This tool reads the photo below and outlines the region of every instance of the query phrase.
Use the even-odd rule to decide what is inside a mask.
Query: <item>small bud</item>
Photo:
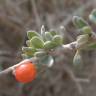
[[[78,16],[74,16],[73,18],[73,22],[76,27],[80,29],[81,28],[86,27],[84,26],[88,26],[88,23],[82,18]]]
[[[27,35],[29,40],[33,38],[35,36],[41,37],[40,36],[40,34],[34,31],[30,30],[31,31],[27,31]]]
[[[42,39],[39,37],[35,36],[30,40],[31,42],[31,43],[35,48],[39,49],[44,47],[44,43]]]

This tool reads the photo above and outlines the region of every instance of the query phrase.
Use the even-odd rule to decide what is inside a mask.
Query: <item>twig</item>
[[[58,50],[54,51],[52,51],[50,52],[49,50],[49,54],[53,55],[57,55],[62,53],[63,52],[68,52],[73,51],[77,49],[77,41],[73,41],[75,42],[72,42],[68,44],[63,45],[60,47],[56,49]],[[8,72],[10,72],[11,71],[15,69],[13,68],[15,68],[24,62],[29,61],[34,63],[35,61],[35,63],[39,61],[38,60],[35,56],[34,58],[24,60],[17,64],[13,66],[6,69],[5,70],[0,72],[0,75],[5,74]],[[96,41],[96,34],[94,34],[96,33],[92,34],[91,38],[93,41]],[[92,39],[92,38],[93,38],[94,39]]]
[[[50,54],[53,56],[59,55],[58,56],[63,53],[65,52],[69,52],[74,51],[78,48],[76,48],[77,42],[75,41],[73,42],[72,42],[68,44],[63,45],[59,47],[55,50],[49,51],[49,55]]]
[[[36,59],[38,58],[32,58],[30,59],[26,59],[22,61],[17,64],[10,67],[0,72],[0,76],[3,75],[7,74],[13,71],[14,71],[15,68],[24,63],[29,61],[30,62],[34,63],[35,65],[35,62],[39,61]]]
[[[3,75],[8,73],[12,71],[14,71],[15,68],[20,65],[24,62],[29,61],[34,63],[37,62],[37,58],[30,58],[32,59],[28,59],[24,60],[17,64],[4,70],[0,72],[0,75]],[[76,42],[72,42],[72,43],[64,45],[61,47],[62,49],[63,50],[58,50],[58,53],[49,53],[52,54],[59,54],[60,52],[61,51],[65,51],[74,50],[76,45]]]
[[[70,52],[73,51],[77,49],[77,41],[73,41],[75,42],[72,42],[68,44],[63,45],[59,48],[57,49],[59,50],[54,51],[54,50],[49,53],[49,54],[54,55],[59,55],[64,52],[68,52],[66,51]],[[29,62],[28,61],[33,63],[36,64],[38,63],[38,59],[35,57],[34,57],[30,59],[26,59],[15,65],[4,70],[0,72],[0,78],[5,75],[5,76],[9,74],[7,73],[11,73],[12,74],[13,73],[14,75],[14,69],[25,62]],[[69,73],[71,78],[76,84],[76,86],[77,86],[80,93],[82,93],[82,89],[80,84],[78,83],[81,82],[89,82],[90,80],[76,79],[72,71],[67,68],[64,70],[68,71],[66,72]],[[92,34],[92,36],[90,38],[94,41],[96,41],[96,34]],[[58,62],[57,60],[56,62]],[[89,77],[89,79],[90,79],[90,78]]]

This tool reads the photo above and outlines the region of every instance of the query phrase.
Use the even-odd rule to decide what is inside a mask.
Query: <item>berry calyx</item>
[[[17,67],[16,66],[15,72],[15,76],[16,80],[22,83],[26,83],[30,82],[35,79],[37,71],[35,64],[34,64],[30,62],[24,62],[24,63],[20,65]]]

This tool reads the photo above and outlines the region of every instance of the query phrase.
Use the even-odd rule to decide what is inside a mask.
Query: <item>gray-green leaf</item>
[[[95,25],[96,23],[96,16],[95,16],[91,14],[90,13],[89,18]]]
[[[82,18],[78,16],[74,16],[73,18],[73,22],[76,27],[78,28],[82,28],[89,25],[88,24],[83,18]]]
[[[96,24],[96,9],[94,9],[89,16],[89,18],[92,22]]]
[[[88,45],[88,48],[91,49],[96,49],[96,43],[92,43]]]
[[[91,34],[92,30],[90,26],[86,26],[81,29],[81,30],[83,33],[84,34]]]
[[[53,37],[50,32],[45,32],[45,39],[48,40],[52,40],[52,36]]]
[[[35,36],[30,40],[31,42],[31,46],[32,44],[35,48],[40,49],[38,48],[43,48],[44,47],[44,43],[42,39],[39,37]]]
[[[62,44],[63,44],[63,40],[62,36],[58,35],[55,35],[52,40],[52,42],[56,44],[58,46]]]
[[[36,51],[36,49],[31,47],[22,47],[22,51],[27,55],[29,56],[33,56],[33,55]]]
[[[48,55],[47,54],[45,51],[38,51],[40,52],[35,52],[34,56],[42,58],[41,57]]]
[[[53,57],[49,55],[46,56],[40,59],[40,63],[48,66],[49,67],[51,67],[53,65],[54,61]]]
[[[44,44],[44,49],[52,49],[56,47],[57,46],[53,43],[51,42],[53,41],[46,41]]]
[[[35,31],[29,30],[31,31],[27,31],[27,35],[29,40],[33,38],[35,36],[41,37],[40,36],[40,34]]]
[[[81,67],[82,65],[82,59],[81,54],[79,50],[78,49],[73,59],[73,65],[76,67]]]
[[[76,47],[80,49],[80,48],[84,48],[88,42],[89,40],[89,35],[87,34],[83,34],[85,35],[81,35],[77,37],[77,46]]]
[[[51,29],[50,32],[52,36],[54,36],[58,33],[56,31]]]

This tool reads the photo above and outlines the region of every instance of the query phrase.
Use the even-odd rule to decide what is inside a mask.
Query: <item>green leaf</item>
[[[25,59],[31,58],[33,56],[29,56],[25,54],[21,54],[22,58]]]
[[[88,48],[91,49],[96,49],[96,43],[92,43],[88,45]]]
[[[49,55],[46,56],[42,57],[44,58],[40,58],[40,63],[48,66],[49,67],[51,67],[53,65],[54,61],[53,57]]]
[[[89,18],[91,21],[92,22],[95,24],[96,24],[96,16],[95,16],[91,14],[90,13]]]
[[[63,44],[63,40],[62,36],[58,35],[55,35],[52,40],[52,42],[56,44],[58,46],[62,44]]]
[[[81,35],[77,37],[77,48],[80,48],[78,49],[83,48],[84,48],[88,42],[89,40],[89,35],[87,34],[83,34],[85,35]]]
[[[84,34],[91,34],[92,30],[90,26],[86,26],[81,29],[81,30],[83,33]]]
[[[73,22],[76,27],[80,29],[81,28],[86,27],[84,26],[88,26],[88,23],[82,18],[78,16],[74,16],[73,18]]]
[[[91,11],[91,15],[95,16],[96,18],[96,9],[93,9],[92,13]]]
[[[39,37],[35,36],[30,40],[31,42],[31,46],[32,44],[35,48],[39,49],[44,47],[44,44],[43,40]]]
[[[52,36],[53,37],[50,32],[45,32],[45,39],[48,40],[52,40]]]
[[[53,41],[46,41],[44,44],[44,49],[52,49],[56,47],[57,46],[53,43],[51,42]]]
[[[40,34],[34,31],[30,30],[31,31],[27,31],[27,35],[29,40],[33,38],[35,36],[41,37],[40,36]]]
[[[82,59],[81,55],[80,50],[77,50],[77,51],[73,59],[73,63],[74,67],[81,67],[82,65]]]
[[[42,58],[41,57],[48,55],[47,54],[45,51],[38,51],[40,52],[35,52],[34,56]]]
[[[89,16],[89,18],[92,22],[96,24],[96,9],[94,9]]]
[[[54,36],[58,33],[54,30],[50,30],[51,35]]]
[[[33,56],[36,51],[36,49],[31,47],[22,47],[22,51],[27,55],[29,56]]]

